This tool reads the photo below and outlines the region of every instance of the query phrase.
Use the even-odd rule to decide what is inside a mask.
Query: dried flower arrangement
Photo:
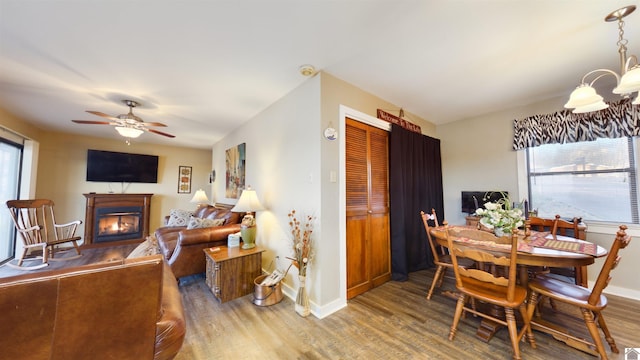
[[[300,276],[306,276],[307,268],[314,255],[314,252],[312,248],[312,240],[311,236],[313,232],[313,224],[315,217],[308,215],[304,216],[303,224],[298,218],[295,210],[293,210],[288,214],[289,220],[289,224],[293,242],[294,258],[292,259],[293,265],[298,268]]]

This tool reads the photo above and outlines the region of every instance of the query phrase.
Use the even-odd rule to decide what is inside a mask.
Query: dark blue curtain
[[[440,140],[407,130],[392,123],[389,139],[389,187],[392,279],[398,281],[407,281],[409,272],[433,267],[433,260],[425,230],[420,215],[420,211],[430,212],[433,207],[442,222],[444,211],[442,189],[442,168],[441,163]]]

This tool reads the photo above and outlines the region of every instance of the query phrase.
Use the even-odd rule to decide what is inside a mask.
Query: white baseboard
[[[604,289],[603,293],[608,294],[614,295],[640,301],[640,291],[632,289],[615,286],[609,285]],[[590,289],[593,289],[595,282],[590,280],[588,283]]]
[[[347,306],[346,301],[341,301],[337,299],[321,307],[317,306],[313,301],[310,302],[311,312],[315,317],[321,319],[330,315]],[[297,294],[297,290],[293,288],[288,284],[281,282],[281,288],[284,295],[290,299],[295,302]]]

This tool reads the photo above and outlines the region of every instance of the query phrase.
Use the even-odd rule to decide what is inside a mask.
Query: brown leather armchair
[[[58,270],[27,274],[0,279],[0,312],[4,318],[0,322],[0,347],[3,359],[149,359],[160,360],[173,359],[182,347],[186,331],[185,317],[181,298],[175,278],[160,255],[146,257],[125,259]]]
[[[157,229],[154,233],[160,249],[176,278],[205,272],[206,264],[203,248],[226,245],[228,235],[239,232],[241,228],[242,217],[245,213],[231,212],[232,205],[218,204],[199,207],[192,216],[207,219],[225,219],[224,225],[219,226],[190,229],[184,226],[165,226]],[[165,222],[169,221],[167,216]]]

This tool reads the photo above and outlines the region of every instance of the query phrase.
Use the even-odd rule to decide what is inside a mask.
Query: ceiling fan
[[[175,137],[174,135],[162,132],[148,127],[166,127],[166,125],[158,122],[145,122],[139,117],[133,114],[133,108],[141,104],[133,100],[123,100],[121,101],[129,107],[129,112],[126,114],[121,114],[114,117],[98,111],[91,111],[87,110],[87,112],[111,120],[111,121],[76,120],[71,120],[74,122],[80,124],[113,125],[120,135],[127,138],[137,138],[144,132],[149,132],[171,138]]]

